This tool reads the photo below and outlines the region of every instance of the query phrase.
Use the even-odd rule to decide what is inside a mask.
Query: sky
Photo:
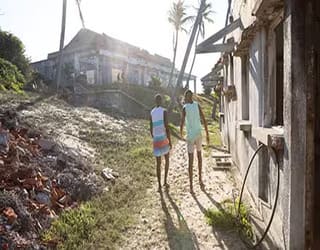
[[[81,6],[86,28],[90,29],[99,33],[103,33],[133,45],[147,50],[152,54],[157,54],[172,59],[173,55],[173,27],[168,21],[168,13],[174,1],[172,0],[81,0]],[[11,32],[20,38],[24,44],[26,49],[26,54],[33,62],[47,58],[47,54],[58,50],[61,30],[62,0],[0,0],[0,29]],[[214,14],[211,16],[215,23],[206,25],[205,39],[219,30],[224,27],[227,5],[227,0],[206,0],[212,3]],[[202,54],[197,56],[194,68],[192,73],[197,76],[197,92],[202,90],[200,78],[209,73],[217,60],[220,54]],[[69,42],[82,27],[79,16],[75,0],[68,0],[67,9],[67,14],[65,44]],[[179,70],[183,60],[189,36],[185,34],[181,34],[179,41],[178,51],[176,65]],[[185,0],[185,4],[189,7],[189,13],[194,13],[192,6],[199,6],[198,0]],[[189,72],[193,52],[191,52],[186,72]]]

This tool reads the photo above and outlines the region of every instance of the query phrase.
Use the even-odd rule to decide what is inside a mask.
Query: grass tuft
[[[240,213],[238,216],[236,209],[238,209],[238,202],[233,203],[231,200],[226,200],[221,203],[221,209],[206,209],[205,216],[208,224],[216,228],[221,230],[232,231],[238,231],[240,235],[245,237],[246,239],[251,240],[253,239],[253,231],[252,226],[250,222],[249,215],[249,208],[243,204],[241,204],[240,209]]]

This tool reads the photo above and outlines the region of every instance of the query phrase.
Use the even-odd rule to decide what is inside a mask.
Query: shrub
[[[29,59],[25,56],[25,48],[23,44],[19,38],[9,32],[3,31],[0,30],[0,58],[2,58],[10,62],[16,66],[24,76],[24,77],[28,78],[30,73]]]
[[[149,81],[149,85],[152,89],[153,88],[157,89],[161,87],[162,83],[159,77],[155,76],[151,76],[151,80]]]
[[[21,91],[21,89],[23,86],[25,82],[25,78],[24,77],[15,65],[14,65],[8,61],[1,58],[0,59],[0,89],[3,90],[13,90],[17,92]]]
[[[205,95],[210,95],[212,90],[213,89],[209,87],[205,87],[204,91]]]

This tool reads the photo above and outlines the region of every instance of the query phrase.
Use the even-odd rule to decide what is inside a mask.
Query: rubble
[[[115,180],[118,176],[119,178],[119,173],[110,168],[104,168],[102,171],[102,176],[107,180]]]
[[[43,230],[47,229],[50,225],[52,220],[56,218],[62,210],[77,207],[79,202],[87,200],[93,196],[102,192],[105,188],[104,179],[94,173],[93,167],[89,165],[73,152],[68,151],[53,141],[47,138],[42,138],[41,134],[33,130],[22,127],[20,127],[16,113],[7,111],[0,115],[0,235],[0,249],[47,249],[42,244],[39,236]]]

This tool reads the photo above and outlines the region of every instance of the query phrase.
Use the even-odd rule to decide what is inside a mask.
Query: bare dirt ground
[[[203,192],[199,187],[197,161],[195,158],[194,169],[194,196],[189,191],[188,164],[186,147],[184,141],[179,141],[171,151],[170,162],[170,166],[168,180],[170,187],[168,191],[156,192],[157,188],[157,183],[154,179],[154,187],[148,190],[148,194],[145,199],[144,208],[140,213],[140,218],[136,225],[129,229],[122,246],[121,249],[172,249],[176,250],[199,249],[237,249],[235,250],[247,249],[240,239],[236,232],[220,231],[208,225],[204,214],[205,209],[217,207],[219,203],[227,199],[233,199],[233,192],[237,191],[230,171],[214,170],[214,162],[212,158],[212,154],[217,153],[223,154],[214,150],[209,154],[203,152],[203,181],[206,187]],[[162,179],[164,169],[162,167]]]

